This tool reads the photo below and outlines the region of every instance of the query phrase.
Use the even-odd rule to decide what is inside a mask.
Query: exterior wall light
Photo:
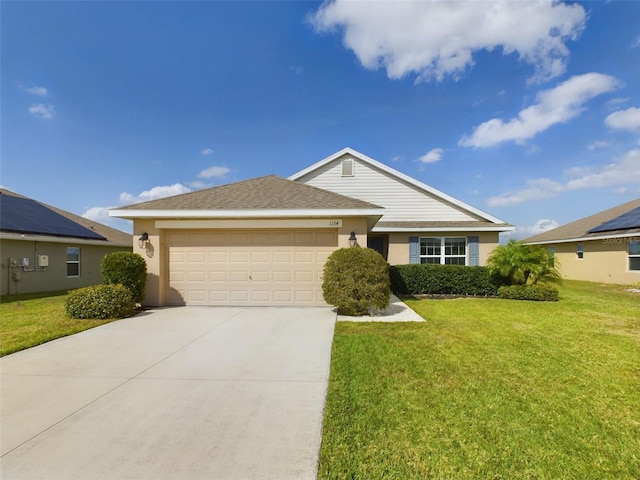
[[[356,235],[354,231],[352,231],[348,240],[350,248],[351,247],[353,247],[357,246],[357,240]]]
[[[139,248],[145,248],[147,244],[149,241],[149,237],[147,232],[143,232],[141,236],[139,237],[138,242]]]

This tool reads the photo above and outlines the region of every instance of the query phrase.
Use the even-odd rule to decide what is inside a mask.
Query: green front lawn
[[[0,297],[0,357],[21,350],[61,337],[73,334],[111,321],[113,320],[83,320],[71,319],[65,315],[64,304],[67,295],[66,291],[4,296]]]
[[[428,320],[425,324],[338,323],[336,327],[319,469],[320,479],[640,479],[640,295],[628,292],[622,287],[567,281],[561,289],[561,302],[551,303],[526,302],[495,299],[407,300],[408,304]]]

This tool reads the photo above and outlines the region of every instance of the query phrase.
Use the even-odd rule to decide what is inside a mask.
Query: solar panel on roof
[[[56,236],[102,240],[106,240],[103,236],[63,216],[35,201],[27,198],[16,197],[9,195],[0,195],[0,229],[4,231],[29,234],[40,234]]]
[[[635,228],[640,228],[640,207],[631,210],[590,230],[588,233],[593,233]]]

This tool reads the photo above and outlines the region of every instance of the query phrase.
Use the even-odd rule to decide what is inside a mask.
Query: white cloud
[[[392,159],[389,159],[393,162],[397,162],[402,160],[402,157],[397,155],[390,158]]]
[[[595,141],[591,143],[587,146],[588,151],[589,150],[595,150],[600,148],[604,148],[609,146],[609,142],[605,141]]]
[[[513,205],[529,201],[540,200],[554,197],[563,190],[562,184],[547,178],[540,178],[526,181],[527,187],[521,190],[513,192],[508,192],[488,199],[488,205],[492,207],[500,207]]]
[[[501,233],[501,241],[505,236],[507,240],[511,238],[516,239],[521,239],[540,234],[558,227],[559,223],[555,220],[551,219],[540,219],[532,225],[524,226],[516,226],[514,230],[510,232]]]
[[[222,178],[226,176],[230,171],[230,169],[226,167],[216,166],[212,166],[200,172],[197,177],[200,178]]]
[[[210,155],[214,153],[214,150],[210,148],[207,148],[201,151],[202,156],[203,155]]]
[[[121,193],[119,197],[120,202],[125,203],[135,203],[157,199],[191,192],[191,189],[180,183],[167,186],[156,186],[137,195],[133,195],[125,192]]]
[[[640,108],[631,107],[625,110],[619,111],[612,113],[605,118],[605,124],[610,127],[617,129],[634,130],[640,128]]]
[[[54,114],[54,108],[52,105],[38,104],[32,104],[28,111],[35,117],[45,119],[49,119],[53,118]]]
[[[289,70],[293,72],[297,75],[302,75],[300,74],[304,73],[304,66],[298,65],[293,65],[289,67]]]
[[[517,54],[521,60],[534,66],[535,73],[531,81],[543,81],[563,74],[569,53],[566,42],[577,37],[585,26],[586,12],[578,3],[567,4],[551,0],[532,2],[515,2],[508,0],[485,2],[406,1],[398,2],[355,2],[347,0],[325,1],[309,19],[317,32],[341,31],[345,46],[353,51],[363,66],[368,69],[386,68],[388,78],[397,79],[412,73],[417,75],[417,81],[441,80],[446,76],[456,77],[474,65],[473,53],[500,49],[504,55]]]
[[[461,146],[480,148],[489,147],[505,142],[513,141],[520,144],[557,123],[564,123],[577,116],[584,110],[584,104],[598,95],[614,90],[617,86],[616,79],[607,75],[596,73],[589,73],[572,77],[554,88],[539,92],[536,97],[537,103],[519,112],[518,117],[505,122],[500,119],[494,118],[477,126],[471,136],[465,136],[458,142]]]
[[[91,207],[81,214],[82,217],[126,232],[132,232],[132,224],[130,221],[114,217],[109,217],[109,209],[117,207]]]
[[[441,148],[435,148],[418,158],[417,160],[423,163],[434,163],[439,161],[442,157],[444,150]]]
[[[626,185],[640,185],[640,148],[628,152],[620,158],[610,164],[596,168],[574,167],[563,172],[573,178],[563,183],[546,178],[533,179],[526,182],[527,187],[518,191],[505,193],[488,199],[488,205],[493,207],[514,205],[529,201],[535,201],[554,197],[565,191],[594,188],[603,188],[614,187],[618,190]]]
[[[48,90],[44,87],[35,86],[33,87],[25,87],[24,89],[27,93],[38,96],[42,97],[46,97],[48,94]]]

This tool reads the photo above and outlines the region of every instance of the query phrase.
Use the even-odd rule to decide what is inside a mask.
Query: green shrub
[[[79,319],[95,319],[124,318],[133,315],[135,309],[135,305],[130,290],[122,285],[105,284],[81,288],[70,292],[65,302],[65,311],[68,317]]]
[[[145,295],[147,272],[147,266],[143,257],[138,254],[129,252],[114,252],[105,256],[102,261],[101,266],[101,271],[103,278],[105,284],[120,284],[125,286],[131,291],[134,302],[141,303]]]
[[[400,295],[427,294],[471,295],[488,296],[495,296],[501,283],[491,275],[488,267],[476,266],[444,265],[433,264],[407,264],[390,267],[391,288],[394,293]]]
[[[381,309],[388,307],[390,300],[390,287],[388,265],[381,255],[372,249],[364,248],[343,248],[333,252],[329,257],[324,267],[322,290],[324,299],[327,303],[338,308],[338,313],[346,315],[360,315],[367,314],[370,308]]]
[[[541,301],[559,301],[559,291],[555,286],[544,283],[537,284],[501,286],[498,291],[498,295],[502,298],[507,299]]]

